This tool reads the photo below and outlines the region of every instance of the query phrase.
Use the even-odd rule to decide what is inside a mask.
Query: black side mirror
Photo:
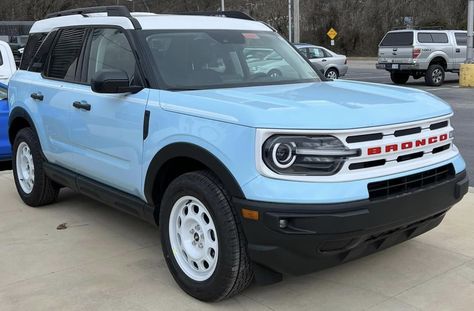
[[[130,83],[128,75],[125,71],[117,70],[103,70],[96,73],[91,82],[91,88],[93,92],[100,93],[137,93],[144,88],[141,86],[130,86]]]

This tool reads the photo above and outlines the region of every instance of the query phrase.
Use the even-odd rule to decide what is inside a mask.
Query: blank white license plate
[[[392,66],[392,69],[399,69],[399,65],[397,64],[392,64],[391,68]]]

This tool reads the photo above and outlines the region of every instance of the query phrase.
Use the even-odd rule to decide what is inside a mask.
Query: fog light
[[[285,229],[283,228],[287,228],[288,224],[288,220],[284,219],[280,219],[279,222],[279,224],[280,228]]]

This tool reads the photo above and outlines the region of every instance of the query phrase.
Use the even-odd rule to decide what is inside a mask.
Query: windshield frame
[[[191,87],[187,87],[179,88],[168,85],[160,74],[159,66],[155,61],[151,50],[146,39],[149,35],[163,33],[182,33],[216,31],[215,29],[148,29],[144,30],[133,31],[133,36],[136,41],[137,39],[138,46],[143,46],[140,53],[146,60],[146,62],[141,61],[142,64],[148,64],[147,68],[145,70],[153,74],[153,81],[149,81],[149,85],[153,88],[162,90],[177,91],[183,91],[206,90],[231,88],[252,87],[279,85],[299,84],[304,83],[315,83],[328,81],[310,61],[291,43],[284,37],[275,32],[269,31],[231,30],[218,29],[216,30],[232,31],[253,32],[257,33],[261,32],[274,34],[285,41],[296,53],[300,58],[305,61],[316,74],[315,78],[309,79],[270,81],[266,82],[264,81],[239,83],[206,85],[194,85]]]

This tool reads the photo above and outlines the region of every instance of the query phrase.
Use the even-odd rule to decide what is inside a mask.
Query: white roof
[[[272,31],[269,27],[260,22],[224,17],[162,14],[136,13],[132,13],[132,16],[136,18],[144,30],[149,29],[171,29],[175,30],[194,29],[212,29],[235,30],[260,31]],[[113,16],[109,17],[104,13],[89,14],[86,17],[82,15],[73,15],[57,17],[37,21],[31,28],[30,33],[49,32],[56,28],[70,26],[103,25],[114,25],[119,26],[125,29],[135,29],[128,18]]]

